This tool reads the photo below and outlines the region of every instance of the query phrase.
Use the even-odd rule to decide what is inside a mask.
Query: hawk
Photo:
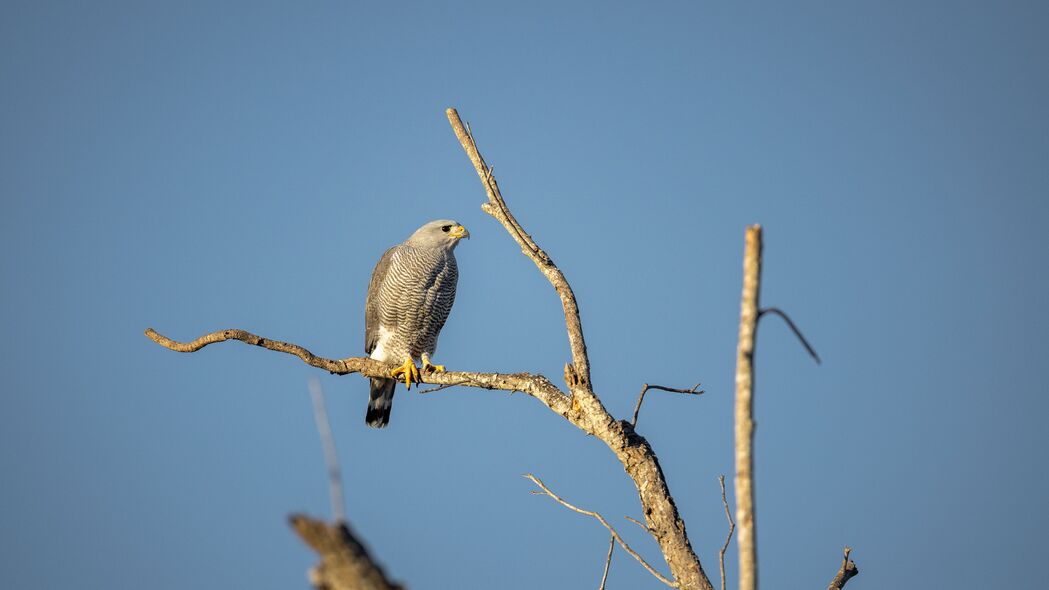
[[[420,358],[423,370],[443,371],[444,367],[430,363],[430,356],[435,352],[439,333],[446,321],[454,302],[458,273],[454,250],[462,238],[469,238],[469,232],[458,222],[451,220],[436,220],[424,224],[404,242],[394,246],[385,252],[374,268],[368,288],[365,309],[365,352],[373,359],[383,362],[401,364],[391,374],[391,378],[371,378],[370,394],[365,423],[372,428],[385,428],[389,421],[395,388],[399,377],[403,377],[406,388],[410,389],[412,381],[419,382],[420,372],[414,361]]]

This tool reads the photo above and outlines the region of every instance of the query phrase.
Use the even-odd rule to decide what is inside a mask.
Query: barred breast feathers
[[[434,354],[438,336],[449,314],[454,302],[458,271],[454,254],[450,251],[416,248],[403,244],[391,251],[385,278],[379,285],[375,294],[378,317],[378,334],[389,333],[389,338],[376,338],[383,343],[380,352],[393,363],[408,356],[418,359],[423,352]]]

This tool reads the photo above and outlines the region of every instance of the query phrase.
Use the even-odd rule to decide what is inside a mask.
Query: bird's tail
[[[371,378],[370,395],[366,416],[366,424],[373,428],[383,428],[387,426],[389,421],[395,389],[397,383],[396,379],[380,378]]]

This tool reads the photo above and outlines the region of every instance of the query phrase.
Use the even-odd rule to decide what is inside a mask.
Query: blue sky
[[[230,326],[301,344],[328,358],[362,353],[364,292],[376,258],[428,219],[455,218],[473,235],[459,250],[460,292],[434,361],[462,370],[541,372],[558,381],[568,351],[557,297],[502,229],[479,210],[484,194],[443,115],[453,105],[470,124],[517,217],[564,270],[579,297],[597,392],[614,415],[627,418],[643,382],[706,389],[700,398],[652,393],[638,425],[657,451],[697,552],[711,575],[726,530],[716,476],[732,473],[732,392],[744,226],[757,222],[766,228],[763,302],[791,312],[825,361],[817,367],[775,317],[762,322],[757,353],[757,488],[760,573],[766,587],[823,587],[848,543],[862,572],[849,588],[1026,586],[1049,521],[1045,415],[1049,409],[1039,363],[1048,356],[1045,265],[1049,155],[1049,11],[1044,3],[905,2],[760,4],[490,3],[93,3],[78,7],[6,1],[0,8],[0,297],[0,473],[0,587],[307,587],[304,571],[315,562],[284,522],[291,511],[328,515],[326,480],[306,384],[316,372],[293,358],[229,342],[186,356],[162,349],[141,336],[147,326],[180,340]],[[424,396],[399,392],[389,430],[373,431],[363,425],[367,385],[359,376],[322,376],[345,476],[349,519],[394,576],[416,588],[597,586],[608,541],[600,525],[537,496],[520,474],[532,471],[570,502],[604,513],[642,554],[665,569],[654,543],[622,516],[641,517],[633,486],[608,451],[526,396],[455,389]],[[661,587],[636,564],[617,551],[608,587]]]

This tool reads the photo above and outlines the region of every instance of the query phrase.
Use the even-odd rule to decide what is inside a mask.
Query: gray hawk
[[[443,371],[444,367],[430,363],[430,356],[435,353],[439,333],[446,321],[454,302],[458,273],[456,260],[453,251],[462,238],[469,238],[469,232],[458,222],[451,220],[435,220],[423,225],[404,242],[387,250],[374,267],[368,289],[365,308],[365,352],[378,361],[401,364],[391,372],[391,378],[371,378],[370,395],[366,416],[367,426],[383,429],[389,421],[397,378],[403,376],[406,388],[410,389],[412,381],[419,382],[420,373],[414,359],[421,359],[423,371]]]

